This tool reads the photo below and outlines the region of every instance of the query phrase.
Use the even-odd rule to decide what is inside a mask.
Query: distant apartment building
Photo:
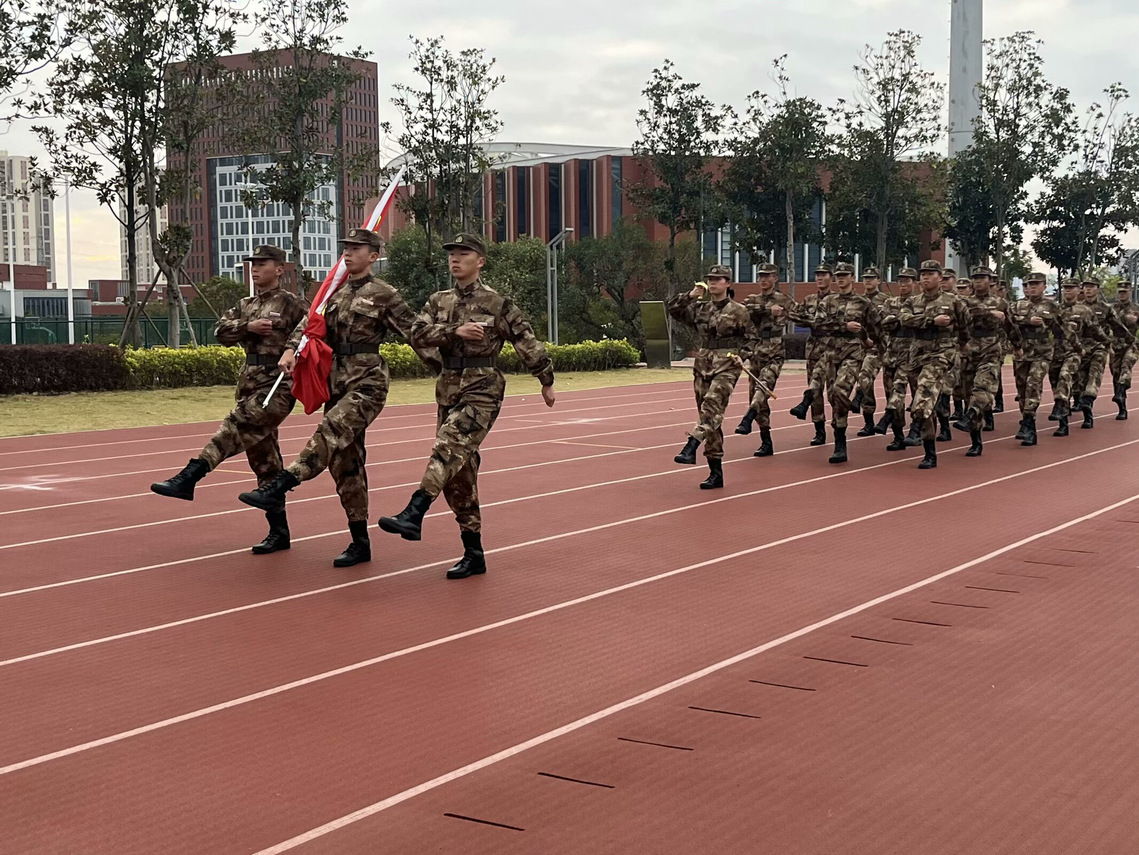
[[[17,264],[39,266],[47,269],[49,282],[57,281],[55,262],[53,201],[50,195],[34,188],[32,181],[30,158],[0,151],[0,248],[0,263],[7,265],[10,260]]]
[[[150,235],[149,223],[141,219],[145,213],[145,208],[140,206],[139,215],[141,224],[136,237],[136,261],[137,283],[153,283],[159,275],[159,270],[155,261],[154,250]],[[120,240],[121,280],[129,281],[129,259],[127,236],[127,228],[123,224],[126,219],[126,205],[120,205]],[[167,212],[165,206],[158,211],[157,232],[160,236],[167,227]]]

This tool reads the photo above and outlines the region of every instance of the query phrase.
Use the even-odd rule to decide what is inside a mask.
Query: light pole
[[[15,222],[16,216],[15,194],[7,178],[5,169],[5,197],[8,203],[8,223],[9,227],[7,236],[8,250],[9,287],[11,295],[10,342],[14,346],[17,342],[16,314],[15,271],[16,232]]]
[[[547,310],[548,332],[547,339],[550,343],[558,344],[558,292],[557,251],[559,247],[564,247],[565,238],[575,230],[568,227],[562,229],[554,238],[547,243]]]
[[[254,221],[253,217],[252,196],[254,186],[259,190],[262,186],[259,181],[254,184],[250,173],[245,173],[245,179],[246,197],[245,202],[246,216],[248,227],[248,234],[247,255],[251,256],[253,251]],[[254,297],[254,286],[252,276],[252,262],[243,262],[243,268],[249,287],[249,296]]]

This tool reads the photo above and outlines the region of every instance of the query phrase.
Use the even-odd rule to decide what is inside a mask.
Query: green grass
[[[55,396],[20,395],[0,397],[0,437],[200,422],[220,421],[234,405],[233,388],[226,386],[125,392],[78,393]],[[689,380],[692,374],[686,369],[642,369],[568,373],[557,374],[556,391],[566,391]],[[434,402],[434,379],[409,379],[392,381],[387,405],[426,403]],[[528,375],[507,375],[507,395],[537,395],[541,391],[538,382]]]

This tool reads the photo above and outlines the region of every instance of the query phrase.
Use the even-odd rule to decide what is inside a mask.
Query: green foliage
[[[418,311],[426,302],[430,294],[450,285],[445,254],[441,251],[442,238],[437,234],[431,235],[429,252],[427,233],[416,225],[410,225],[394,233],[386,243],[387,267],[383,278],[401,292],[404,300],[414,311]]]
[[[0,347],[0,395],[19,394],[54,394],[76,391],[97,391],[129,388],[130,376],[122,351],[115,347],[100,345],[84,344],[80,345],[13,345]]]
[[[188,304],[190,317],[197,318],[219,317],[231,308],[235,307],[242,298],[248,295],[247,286],[226,276],[214,276],[197,287],[198,294]]]
[[[495,243],[488,246],[487,262],[481,278],[488,285],[513,300],[530,320],[540,334],[546,331],[546,271],[547,259],[545,242],[533,237],[524,237],[512,242]]]
[[[245,360],[243,349],[218,346],[206,346],[190,350],[159,348],[126,350],[123,355],[131,377],[131,388],[139,389],[172,388],[234,384]]]
[[[0,99],[4,98],[23,80],[46,66],[61,51],[63,34],[58,24],[62,10],[56,0],[40,0],[34,4],[25,0],[5,0],[0,5]]]

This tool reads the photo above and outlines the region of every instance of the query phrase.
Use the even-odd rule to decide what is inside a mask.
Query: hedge
[[[101,345],[19,345],[0,347],[0,394],[32,393],[37,394],[128,389],[175,388],[234,384],[245,360],[241,348],[213,346],[175,350],[163,348],[121,351],[117,347]],[[545,345],[556,371],[608,370],[635,366],[639,360],[638,350],[623,339],[567,345]],[[379,347],[393,378],[429,377],[432,373],[408,345],[387,343]],[[500,354],[499,367],[507,373],[526,373],[526,368],[508,343]]]

